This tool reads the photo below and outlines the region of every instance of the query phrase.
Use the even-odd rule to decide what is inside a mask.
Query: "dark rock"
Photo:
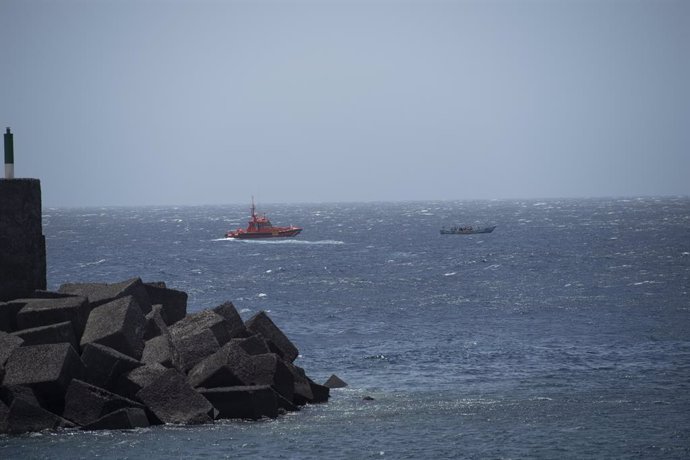
[[[70,283],[61,285],[58,292],[63,293],[87,297],[92,307],[96,307],[113,301],[120,298],[131,296],[135,298],[138,306],[144,315],[151,311],[151,302],[146,289],[140,278],[136,278],[117,283],[108,284],[106,283]]]
[[[15,336],[2,331],[0,331],[0,368],[2,368],[13,351],[17,348],[23,344],[23,338]]]
[[[213,421],[214,408],[207,399],[202,396],[191,387],[183,374],[174,369],[168,369],[161,375],[147,386],[141,389],[136,395],[137,399],[146,405],[149,410],[163,423],[184,424],[198,424]]]
[[[207,328],[188,330],[182,328],[176,329],[178,323],[170,327],[171,337],[174,348],[177,352],[175,367],[185,372],[187,372],[194,366],[202,360],[219,350],[220,346],[213,332]]]
[[[16,301],[25,304],[18,313],[16,318],[18,330],[26,329],[55,324],[67,321],[73,323],[75,335],[80,338],[88,317],[90,309],[87,299],[84,297],[71,296],[71,297],[44,299],[20,299]]]
[[[92,423],[82,427],[83,430],[116,430],[131,429],[143,427],[149,427],[149,422],[145,410],[138,408],[128,407],[119,409],[104,416]]]
[[[246,322],[246,326],[249,331],[253,333],[258,334],[275,346],[277,352],[281,357],[287,361],[292,362],[296,359],[299,353],[297,348],[273,322],[263,310],[255,315]]]
[[[14,350],[7,361],[6,368],[6,375],[2,385],[8,386],[15,385],[24,385],[29,387],[34,391],[42,406],[53,410],[57,413],[61,413],[64,394],[72,378],[81,378],[84,368],[82,361],[71,345],[66,343],[20,347]]]
[[[313,397],[311,403],[327,403],[330,395],[330,389],[326,386],[315,383],[311,379],[307,378],[312,391]]]
[[[244,375],[245,383],[249,385],[270,385],[282,396],[289,401],[294,402],[296,383],[294,376],[289,367],[279,356],[273,353],[249,356],[253,365],[253,374],[250,376]]]
[[[337,388],[343,388],[348,386],[348,384],[341,379],[336,375],[332,374],[324,384],[324,386],[325,386],[332,389]]]
[[[255,420],[265,416],[266,417],[274,418],[278,416],[278,399],[274,390],[269,385],[262,385],[260,386],[240,386],[221,388],[201,389],[200,393],[219,411],[218,418],[243,419],[251,419]]]
[[[231,339],[232,338],[247,337],[249,334],[241,318],[234,305],[230,302],[226,302],[212,309],[212,311],[223,317],[227,321]]]
[[[16,434],[61,428],[73,428],[74,424],[69,421],[58,416],[51,412],[24,400],[19,398],[14,400],[9,408],[9,412],[6,419],[5,432],[12,434]]]
[[[16,331],[11,334],[24,340],[24,345],[32,345],[56,343],[69,343],[75,350],[79,350],[78,342],[75,336],[74,328],[71,322],[68,321],[59,323],[27,329]]]
[[[65,396],[65,405],[63,417],[81,426],[88,425],[95,422],[102,417],[116,410],[124,408],[137,408],[143,411],[144,407],[139,403],[115,394],[104,389],[76,379],[72,379]]]
[[[142,363],[129,356],[107,346],[95,343],[85,344],[81,357],[83,363],[85,367],[85,373],[84,380],[96,386],[113,391],[116,389],[120,376],[138,367],[142,366]]]
[[[145,283],[144,286],[152,304],[159,304],[162,306],[161,311],[161,315],[167,325],[169,326],[186,317],[188,295],[184,292],[167,288],[163,282],[156,283]]]
[[[130,398],[136,398],[136,394],[143,388],[148,386],[167,371],[167,368],[160,364],[155,363],[139,367],[128,372],[122,375],[120,378],[117,386],[118,390],[117,392]]]
[[[145,324],[145,319],[134,297],[126,296],[104,304],[93,309],[90,314],[81,341],[82,346],[91,343],[98,343],[112,348],[136,359],[140,359],[143,351],[144,345],[143,337]]]

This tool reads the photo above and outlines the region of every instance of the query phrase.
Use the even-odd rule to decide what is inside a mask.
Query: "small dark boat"
[[[491,233],[497,226],[480,227],[466,226],[453,226],[448,229],[444,227],[440,231],[441,234],[452,234],[465,235],[470,234]]]
[[[251,212],[251,216],[246,229],[239,229],[227,232],[225,238],[246,239],[272,238],[293,237],[299,234],[303,228],[293,226],[285,227],[274,227],[266,216],[258,216],[255,211],[254,199],[252,197]]]

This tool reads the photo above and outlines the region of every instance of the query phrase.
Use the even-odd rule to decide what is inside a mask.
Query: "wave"
[[[78,263],[79,267],[83,268],[84,267],[98,265],[106,261],[106,259],[100,259],[100,260],[92,262]]]

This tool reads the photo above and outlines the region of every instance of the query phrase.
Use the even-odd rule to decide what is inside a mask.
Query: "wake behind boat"
[[[480,227],[466,226],[453,226],[448,229],[444,227],[440,231],[441,234],[454,234],[465,235],[470,234],[491,233],[497,226]]]
[[[303,229],[295,226],[283,227],[274,227],[266,216],[258,216],[255,211],[255,204],[252,196],[251,212],[251,216],[246,229],[237,229],[233,231],[228,231],[225,236],[226,238],[245,239],[272,238],[293,237],[299,234]]]

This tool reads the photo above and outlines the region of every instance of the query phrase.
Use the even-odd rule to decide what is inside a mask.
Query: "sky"
[[[0,0],[0,123],[14,132],[16,176],[41,178],[44,206],[185,205],[248,203],[252,196],[269,203],[506,199],[690,195],[690,0],[573,0],[319,0]]]

